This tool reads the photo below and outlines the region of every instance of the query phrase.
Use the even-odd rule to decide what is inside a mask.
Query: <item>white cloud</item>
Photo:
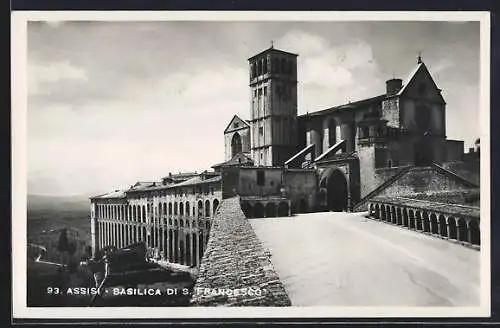
[[[61,61],[63,62],[41,63],[32,63],[28,64],[27,73],[28,71],[28,93],[32,95],[41,93],[42,91],[40,86],[44,83],[56,83],[63,80],[74,80],[87,81],[87,75],[84,69],[74,66],[68,61]]]
[[[299,30],[293,30],[284,35],[279,44],[288,49],[296,49],[299,54],[298,61],[298,77],[300,85],[304,92],[300,98],[299,110],[303,113],[342,104],[348,101],[352,101],[377,95],[378,91],[383,89],[383,82],[380,78],[380,72],[376,62],[370,45],[364,41],[358,40],[352,40],[348,43],[337,45],[333,45],[327,40],[319,36]]]

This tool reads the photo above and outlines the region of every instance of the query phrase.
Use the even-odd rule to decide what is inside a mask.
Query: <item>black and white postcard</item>
[[[13,12],[12,23],[13,279],[13,318],[224,318],[375,317],[485,317],[490,315],[489,14],[478,12],[224,12]]]

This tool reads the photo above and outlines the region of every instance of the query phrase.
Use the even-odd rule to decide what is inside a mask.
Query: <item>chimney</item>
[[[397,94],[402,87],[402,81],[401,79],[393,78],[394,79],[387,80],[386,83],[386,93],[388,96],[392,95]]]

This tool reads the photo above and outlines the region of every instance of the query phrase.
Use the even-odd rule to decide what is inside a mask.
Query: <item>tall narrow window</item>
[[[232,157],[241,152],[242,152],[242,144],[240,135],[236,132],[233,136],[232,138],[231,145],[231,151]]]

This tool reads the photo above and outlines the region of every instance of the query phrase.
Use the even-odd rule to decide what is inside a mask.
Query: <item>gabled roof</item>
[[[292,53],[277,49],[272,46],[271,47],[266,49],[255,55],[247,59],[249,60],[249,61],[267,52],[281,53],[282,54],[293,56],[298,56],[298,54]]]
[[[370,98],[368,98],[345,104],[328,108],[326,109],[300,115],[299,118],[304,118],[308,117],[319,116],[332,113],[337,111],[349,109],[356,109],[362,106],[370,104],[374,104],[380,102],[386,98],[386,94],[382,94],[384,95],[380,95]]]
[[[436,90],[440,90],[436,84],[425,64],[425,63],[421,61],[417,65],[410,73],[407,78],[403,81],[403,85],[402,87],[396,95],[399,96],[403,95],[403,94],[407,89],[414,79],[421,70],[425,70],[426,74],[428,75],[434,86]],[[439,95],[442,101],[445,103],[445,101],[440,92],[438,92]]]
[[[403,86],[397,94],[397,95],[401,95],[406,89],[408,85],[409,85],[416,75],[419,70],[424,66],[424,63],[422,61],[421,63],[417,63],[419,64],[413,69],[405,80],[403,80]]]
[[[229,129],[233,123],[234,121],[238,120],[238,122],[242,122],[244,125],[245,126],[249,128],[250,126],[250,124],[245,120],[241,119],[238,115],[234,115],[224,130],[224,133],[226,133]]]

